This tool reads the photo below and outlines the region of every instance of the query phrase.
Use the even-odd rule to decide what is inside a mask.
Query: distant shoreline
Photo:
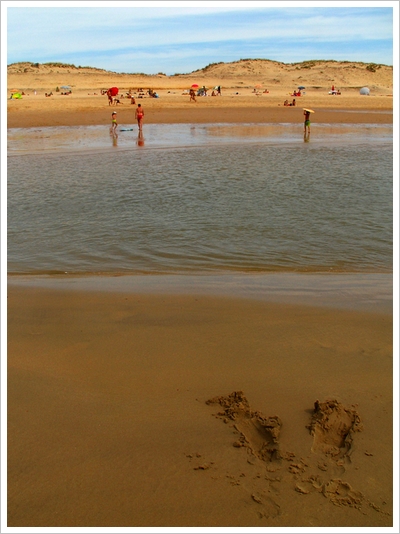
[[[269,107],[261,108],[238,104],[234,106],[208,107],[167,107],[162,103],[160,107],[150,106],[150,100],[143,102],[146,112],[144,124],[185,124],[192,123],[196,124],[213,123],[262,123],[266,124],[291,123],[303,123],[302,106],[292,108],[279,107],[273,108]],[[98,109],[87,109],[82,105],[77,104],[75,109],[59,109],[49,112],[40,105],[37,109],[28,109],[21,113],[9,113],[7,128],[63,126],[83,126],[108,124],[111,111],[108,107],[100,105]],[[313,119],[313,123],[335,124],[393,124],[393,118],[392,110],[326,109],[317,109]],[[127,106],[123,108],[118,108],[118,121],[120,125],[134,123],[134,106]],[[222,104],[222,99],[218,102]]]

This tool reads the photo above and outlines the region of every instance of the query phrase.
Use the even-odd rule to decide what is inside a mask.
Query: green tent
[[[22,99],[22,97],[21,93],[13,93],[11,97],[13,99]]]

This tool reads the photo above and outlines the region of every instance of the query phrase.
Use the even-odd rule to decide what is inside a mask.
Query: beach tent
[[[19,93],[13,93],[11,98],[14,99],[22,99],[22,95]]]
[[[364,87],[360,89],[360,95],[370,95],[370,91],[368,87]]]
[[[110,96],[112,96],[113,97],[118,95],[119,89],[116,87],[111,87],[109,90]]]

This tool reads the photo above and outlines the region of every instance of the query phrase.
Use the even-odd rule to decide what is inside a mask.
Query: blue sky
[[[4,10],[6,10],[7,64],[23,61],[44,63],[54,61],[101,68],[118,72],[155,74],[161,72],[167,74],[188,73],[216,62],[229,62],[250,58],[262,58],[288,63],[300,62],[311,59],[326,59],[371,62],[393,65],[393,25],[398,17],[393,15],[393,9],[398,2],[266,2],[249,0],[245,2],[96,2],[2,2],[2,24],[5,24]]]

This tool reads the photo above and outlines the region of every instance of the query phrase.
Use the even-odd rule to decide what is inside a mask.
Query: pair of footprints
[[[213,415],[217,417],[223,419],[225,423],[233,422],[233,426],[239,435],[239,439],[232,444],[236,447],[246,447],[250,453],[266,464],[268,471],[275,471],[274,464],[279,463],[282,459],[293,461],[294,453],[281,453],[279,445],[279,438],[282,425],[281,419],[277,416],[266,417],[262,414],[251,410],[247,399],[242,391],[236,391],[227,396],[215,397],[205,402],[209,405],[218,405],[223,409]],[[336,400],[328,400],[322,403],[315,401],[310,423],[307,427],[313,439],[311,452],[319,453],[332,458],[337,466],[342,465],[351,452],[354,432],[362,430],[361,420],[355,409],[345,407]],[[320,492],[334,504],[338,506],[347,506],[359,508],[366,502],[363,494],[355,490],[346,482],[339,479],[332,479],[324,484],[318,476],[303,477],[307,464],[301,463],[290,463],[289,471],[296,479],[294,489],[301,494]],[[269,504],[268,512],[261,512],[267,517],[279,515],[279,505],[269,497],[252,494],[253,500],[260,504]],[[327,470],[327,464],[322,461],[318,466],[323,471]],[[376,509],[374,505],[368,503]]]
[[[251,410],[247,399],[242,391],[236,391],[227,396],[215,397],[205,402],[208,404],[217,404],[224,409],[215,415],[225,420],[225,422],[234,421],[234,427],[240,434],[240,439],[233,444],[237,447],[248,447],[254,455],[264,462],[270,462],[283,459],[279,448],[279,438],[282,425],[281,419],[277,416],[266,417],[262,414]],[[308,429],[313,437],[312,452],[320,452],[333,457],[344,457],[350,454],[354,432],[362,430],[361,420],[357,412],[353,409],[346,408],[336,400],[328,400],[322,403],[317,400],[314,404],[314,408]]]

